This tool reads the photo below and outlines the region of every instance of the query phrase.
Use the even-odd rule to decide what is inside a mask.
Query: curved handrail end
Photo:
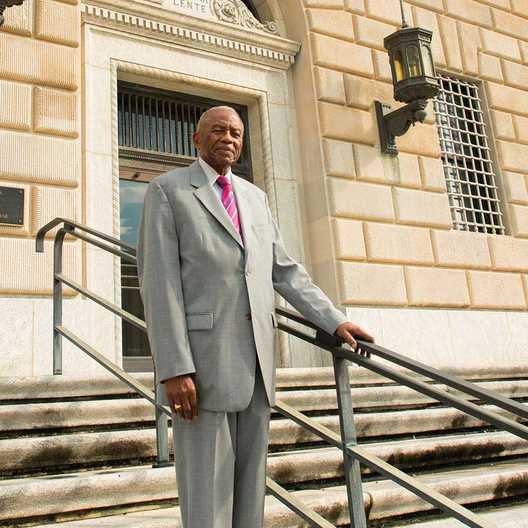
[[[68,224],[70,227],[72,221],[64,218],[57,217],[40,228],[37,233],[36,238],[36,252],[40,252],[40,253],[44,252],[44,241],[46,233],[52,230],[53,228],[62,223]]]

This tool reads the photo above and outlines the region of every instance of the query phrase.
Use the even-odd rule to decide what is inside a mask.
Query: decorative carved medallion
[[[219,20],[252,29],[263,30],[273,33],[278,33],[278,26],[273,22],[266,22],[263,24],[256,19],[248,8],[241,0],[213,0],[212,5],[213,12]]]
[[[20,5],[22,4],[24,0],[0,0],[0,28],[3,24],[5,19],[3,15],[4,12],[6,8],[15,6]]]

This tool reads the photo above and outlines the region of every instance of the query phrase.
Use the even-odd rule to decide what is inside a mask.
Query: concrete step
[[[0,377],[0,403],[15,400],[64,399],[85,397],[111,396],[134,393],[124,383],[109,375],[94,377],[72,376],[56,376],[51,375],[31,377]],[[334,376],[332,367],[320,367],[316,368],[277,368],[277,390],[307,387],[329,387],[334,386]],[[443,372],[459,375],[469,380],[476,381],[528,379],[528,367],[522,366],[515,368],[497,366],[492,368],[488,367],[480,368],[456,368],[445,370]],[[390,381],[363,368],[351,366],[349,372],[352,386],[388,384]],[[153,383],[153,373],[133,373],[134,377],[143,384],[152,387]]]
[[[31,435],[0,439],[0,475],[23,470],[27,471],[45,468],[49,471],[55,467],[64,467],[70,465],[80,465],[110,463],[138,459],[144,459],[155,456],[155,428],[111,431],[81,432],[66,434],[39,436]],[[356,426],[358,437],[364,440],[387,436],[408,435],[419,433],[436,434],[440,432],[482,427],[483,422],[454,409],[442,408],[356,414]],[[321,441],[318,437],[287,419],[278,419],[270,421],[270,433],[269,444],[273,450],[297,444],[307,444]],[[316,422],[338,432],[339,428],[339,416],[329,415],[313,417]]]
[[[429,470],[434,467],[457,466],[512,457],[526,457],[528,453],[528,443],[508,433],[498,432],[461,435],[448,435],[437,437],[406,440],[399,440],[376,443],[362,444],[363,448],[369,453],[378,457],[390,464],[405,470],[410,468],[414,471]],[[279,482],[290,484],[339,478],[343,477],[342,452],[334,448],[316,448],[289,452],[272,453],[269,457],[268,474]],[[362,467],[363,474],[369,474],[370,470],[366,467]]]
[[[374,439],[389,436],[424,434],[432,434],[437,435],[441,433],[482,427],[489,425],[480,420],[455,409],[440,407],[382,412],[360,413],[355,414],[355,425],[358,438],[363,439]],[[276,446],[283,445],[299,444],[317,441],[318,437],[289,420],[280,419],[272,421],[270,426],[271,444]],[[320,416],[314,418],[318,423],[338,432],[338,416]],[[510,414],[490,406],[481,406],[485,409],[493,410],[504,417]]]
[[[502,507],[490,509],[479,509],[476,513],[484,520],[494,526],[502,528],[528,528],[528,502],[525,504],[513,504],[506,507]],[[452,519],[438,519],[421,522],[391,525],[395,528],[461,528],[461,523]]]
[[[72,376],[50,376],[24,377],[0,377],[0,402],[19,400],[36,401],[40,399],[67,399],[71,398],[128,395],[136,393],[117,378],[109,375],[94,377]],[[334,385],[334,376],[332,368],[277,368],[277,390],[299,387],[328,387]],[[356,367],[350,367],[349,371],[354,384],[378,383],[386,383],[386,380],[377,375]],[[153,373],[131,373],[135,378],[148,387],[153,388]],[[528,379],[528,369],[525,375]]]
[[[105,508],[123,504],[133,504],[150,500],[159,501],[174,499],[175,495],[168,492],[171,488],[174,476],[174,467],[152,469],[146,465],[120,469],[74,472],[66,474],[0,480],[0,520],[16,516],[20,518],[36,515],[44,515],[95,508]],[[461,436],[443,437],[438,439],[394,441],[381,444],[371,444],[364,446],[367,451],[394,465],[405,468],[429,470],[433,467],[447,464],[455,465],[465,462],[476,462],[480,459],[491,459],[497,456],[527,456],[528,445],[506,433]],[[317,487],[320,482],[343,478],[342,453],[334,448],[316,448],[284,453],[272,453],[268,458],[268,475],[283,485],[313,484]]]
[[[474,460],[493,459],[526,455],[528,451],[528,444],[508,433],[501,432],[446,436],[365,444],[366,448],[385,460],[400,467],[409,467],[418,468],[470,462]],[[93,464],[113,460],[127,461],[142,458],[155,457],[154,437],[152,431],[148,437],[144,431],[126,431],[118,437],[116,433],[110,433],[95,445],[88,443],[93,439],[84,435],[72,435],[72,442],[68,446],[62,446],[62,452],[58,445],[47,445],[50,461],[48,465],[39,462],[36,467],[43,467],[48,472],[66,465],[66,455],[72,463],[82,464],[89,462]],[[270,453],[270,471],[274,472],[276,461],[274,457],[280,455],[290,469],[286,472],[287,466],[272,474],[280,475],[283,471],[285,480],[289,482],[302,482],[311,480],[335,478],[341,476],[341,458],[338,450],[302,450]],[[33,448],[36,452],[39,446],[29,442],[24,445],[20,442],[3,458],[16,460],[24,450]],[[129,446],[137,444],[147,446],[147,450],[141,452],[142,457]],[[58,458],[54,466],[50,463]],[[30,463],[35,464],[34,458]]]
[[[79,515],[87,515],[86,508],[117,506],[118,501],[125,499],[137,507],[143,492],[147,510],[152,509],[151,500],[176,500],[177,494],[173,468],[150,470],[134,468],[127,471],[77,477],[75,508]],[[528,463],[514,462],[420,475],[421,481],[462,504],[476,504],[528,494]],[[389,481],[372,481],[364,484],[363,488],[365,504],[370,520],[380,520],[432,510],[430,505],[399,486]],[[162,528],[179,528],[177,506],[154,511],[146,511],[95,519],[86,519],[60,524],[63,528]],[[299,499],[337,525],[348,524],[346,489],[343,485],[326,488],[293,492]],[[41,515],[56,513],[65,514],[68,506],[64,498],[71,495],[72,484],[68,478],[52,483],[54,487],[54,495],[45,495],[42,491],[42,483],[31,483],[26,488],[25,513]],[[305,526],[297,516],[271,496],[266,498],[266,528],[300,528]],[[107,492],[96,497],[87,495],[87,487],[84,481],[97,478],[102,490],[106,488]],[[0,511],[5,513],[8,502]],[[50,524],[40,524],[41,528]]]
[[[0,423],[2,423],[2,434],[18,431],[46,429],[62,429],[80,427],[100,427],[124,424],[154,422],[154,407],[144,399],[127,398],[125,399],[112,399],[72,401],[61,401],[41,403],[23,403],[0,405]],[[352,397],[356,409],[405,408],[435,404],[436,402],[408,388],[395,385],[384,386],[351,388]],[[278,393],[279,400],[303,412],[326,411],[335,411],[337,407],[335,389],[283,390]],[[482,382],[478,385],[485,389],[492,390],[508,397],[523,398],[528,397],[528,380]],[[448,389],[441,385],[435,385],[440,388]]]
[[[472,505],[515,497],[525,498],[528,493],[528,462],[512,462],[493,465],[483,465],[475,467],[419,475],[419,480],[437,491],[461,504]],[[385,480],[365,482],[363,487],[365,506],[370,521],[383,521],[397,517],[435,510],[433,506],[393,482]],[[337,525],[349,524],[346,491],[344,485],[316,490],[308,490],[297,492],[297,497]],[[306,528],[292,512],[272,498],[267,505],[266,511],[267,517],[266,528]]]

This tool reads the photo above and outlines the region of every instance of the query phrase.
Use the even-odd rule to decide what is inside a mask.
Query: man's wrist
[[[184,373],[169,377],[164,379],[159,382],[162,384],[166,384],[164,383],[169,382],[176,379],[185,377],[190,376],[192,377],[195,373],[195,371],[192,371],[188,372],[184,372]]]

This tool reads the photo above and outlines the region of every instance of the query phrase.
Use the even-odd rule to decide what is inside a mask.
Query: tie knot
[[[224,175],[220,175],[217,177],[217,181],[222,188],[224,188],[230,186],[231,184],[228,178]]]

